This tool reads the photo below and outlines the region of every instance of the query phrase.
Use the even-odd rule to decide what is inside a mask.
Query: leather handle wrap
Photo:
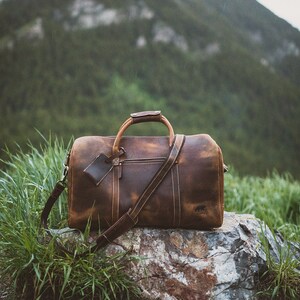
[[[118,152],[120,147],[120,142],[122,137],[124,133],[128,128],[129,127],[134,124],[146,122],[160,122],[162,123],[168,128],[169,132],[169,146],[171,146],[174,140],[174,135],[175,137],[174,131],[172,126],[165,116],[162,115],[160,111],[143,111],[145,112],[140,112],[131,114],[131,117],[126,120],[121,126],[116,136],[113,146],[112,150],[112,154],[114,154]]]
[[[131,118],[133,119],[133,123],[150,122],[160,122],[162,115],[161,116],[161,111],[142,111],[144,112],[139,112],[130,114]]]

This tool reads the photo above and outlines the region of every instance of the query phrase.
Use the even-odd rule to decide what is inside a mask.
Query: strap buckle
[[[126,150],[122,147],[120,147],[119,151],[117,153],[113,154],[109,157],[106,160],[107,163],[111,163],[115,158],[118,158],[126,153]]]
[[[64,186],[66,182],[69,169],[69,162],[70,156],[70,152],[68,152],[65,160],[63,164],[63,169],[61,179],[58,181],[61,182]]]

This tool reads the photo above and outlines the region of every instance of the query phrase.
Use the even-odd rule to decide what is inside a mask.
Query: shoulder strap
[[[133,227],[138,221],[138,216],[141,211],[151,196],[159,186],[174,164],[180,152],[184,142],[185,136],[183,135],[176,135],[170,152],[168,157],[156,173],[148,185],[138,199],[134,206],[129,210],[111,226],[107,229],[97,238],[96,243],[90,250],[76,256],[83,256],[90,252],[94,252],[104,247]],[[48,217],[53,206],[64,189],[66,185],[60,180],[55,186],[53,191],[49,197],[41,214],[41,224],[43,228],[48,229]],[[64,252],[69,254],[73,254],[60,244],[58,244],[60,249]],[[51,235],[50,231],[47,232]]]

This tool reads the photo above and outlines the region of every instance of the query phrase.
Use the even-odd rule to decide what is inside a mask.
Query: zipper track
[[[120,160],[120,164],[124,164],[122,165],[129,164],[141,164],[150,162],[154,163],[158,162],[162,162],[167,158],[163,157],[157,157],[155,158],[147,158],[131,159],[125,159],[121,161]]]

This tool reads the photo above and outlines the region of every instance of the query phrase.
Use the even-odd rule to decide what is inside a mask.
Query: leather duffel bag
[[[116,136],[87,136],[76,139],[68,156],[65,166],[64,178],[57,183],[43,210],[41,218],[42,224],[47,229],[47,218],[53,205],[65,187],[67,178],[68,196],[68,219],[69,227],[84,230],[88,223],[95,229],[106,229],[97,240],[97,244],[93,250],[103,247],[134,226],[144,226],[160,228],[180,228],[205,230],[220,227],[223,221],[224,205],[224,167],[221,149],[208,134],[184,135],[175,135],[170,122],[158,111],[146,111],[132,114],[121,126]],[[127,128],[134,124],[144,122],[162,122],[168,129],[170,135],[165,137],[155,136],[122,136]]]

